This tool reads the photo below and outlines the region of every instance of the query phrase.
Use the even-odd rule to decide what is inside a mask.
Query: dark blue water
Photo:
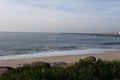
[[[66,33],[68,34],[62,33],[36,33],[14,32],[0,32],[0,58],[7,56],[8,57],[12,55],[20,55],[18,56],[27,55],[28,53],[29,57],[31,54],[31,57],[36,54],[39,54],[39,56],[43,56],[41,55],[48,56],[55,56],[59,54],[60,55],[69,55],[69,53],[75,54],[72,52],[76,52],[77,55],[77,52],[82,53],[92,53],[96,51],[96,52],[98,51],[99,52],[107,50],[118,49],[120,48],[120,37],[106,36],[101,36],[86,34],[78,34]]]

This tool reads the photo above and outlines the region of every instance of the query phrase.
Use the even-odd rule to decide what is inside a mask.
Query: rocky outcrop
[[[45,62],[34,62],[29,64],[27,63],[18,65],[21,67],[25,67],[34,66],[42,66],[47,67],[51,67],[49,63]]]
[[[92,56],[90,56],[86,58],[88,58],[88,59],[94,62],[96,61],[96,57]]]
[[[6,75],[7,74],[12,70],[15,68],[9,67],[2,66],[1,68],[0,66],[0,76]]]
[[[19,64],[18,67],[27,67],[31,65],[27,63],[26,63],[22,64]]]
[[[23,64],[19,64],[19,67],[24,67],[37,66],[42,65],[40,66],[49,67],[66,67],[68,64],[64,62],[54,62],[50,63],[44,62],[35,62],[31,63],[28,64],[28,63]]]
[[[49,63],[45,62],[35,62],[31,63],[32,66],[41,65],[47,67],[51,67]]]
[[[49,64],[53,67],[66,67],[68,64],[64,62],[53,62]]]

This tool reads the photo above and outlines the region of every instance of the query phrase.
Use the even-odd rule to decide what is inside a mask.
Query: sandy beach
[[[116,51],[102,53],[97,54],[99,53],[95,54],[87,54],[75,55],[63,56],[49,57],[44,57],[30,58],[24,59],[26,58],[20,59],[6,60],[0,60],[0,66],[4,66],[17,67],[21,64],[29,63],[36,62],[50,62],[48,63],[53,62],[65,62],[71,64],[76,62],[80,60],[81,57],[84,57],[85,58],[89,56],[93,56],[97,58],[98,59],[99,58],[105,60],[119,60],[120,58],[120,50]]]

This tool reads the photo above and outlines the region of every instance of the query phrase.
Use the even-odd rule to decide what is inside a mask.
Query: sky
[[[21,32],[56,32],[77,33],[94,33],[113,32],[120,31],[120,0],[0,0],[0,31],[7,31],[12,32],[10,31]]]

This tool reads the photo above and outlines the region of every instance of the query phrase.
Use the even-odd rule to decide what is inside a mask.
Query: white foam
[[[97,53],[95,54],[99,53],[103,53],[107,51],[115,51],[118,49],[87,49],[83,50],[79,50],[65,51],[61,51],[47,52],[38,53],[28,54],[15,55],[5,56],[0,56],[0,60],[6,60],[15,59],[28,58],[42,57],[47,57],[58,56],[71,55],[77,55],[82,54],[86,54]]]

